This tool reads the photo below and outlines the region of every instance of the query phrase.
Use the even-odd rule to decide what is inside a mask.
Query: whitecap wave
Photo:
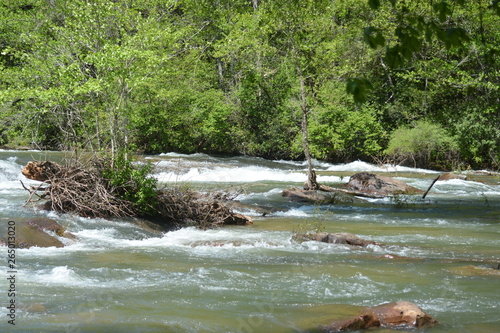
[[[16,164],[17,157],[10,157],[5,160],[0,160],[0,184],[7,182],[16,181],[20,179],[21,179],[21,172],[22,166],[17,163]]]
[[[301,172],[293,172],[257,166],[245,166],[243,167],[216,167],[212,168],[204,167],[197,167],[189,169],[186,173],[170,172],[161,172],[153,175],[161,182],[213,182],[236,183],[246,183],[262,181],[273,181],[277,182],[300,183],[306,179],[306,174]]]
[[[93,285],[93,280],[90,280],[81,276],[72,269],[67,266],[58,266],[49,270],[43,271],[35,275],[29,275],[26,277],[28,280],[30,276],[36,280],[32,281],[38,283],[42,282],[43,284],[60,286],[83,287],[88,287],[89,285]]]
[[[439,173],[436,171],[424,169],[407,167],[403,166],[386,164],[382,165],[376,165],[361,161],[349,162],[351,163],[331,165],[327,170],[330,171],[343,171],[347,172],[351,171],[356,172],[364,172],[362,171],[371,172],[407,172],[430,173]]]

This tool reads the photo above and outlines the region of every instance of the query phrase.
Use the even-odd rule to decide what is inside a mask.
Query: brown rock
[[[411,194],[423,193],[424,192],[407,184],[399,180],[390,177],[378,175],[366,172],[362,172],[356,174],[351,177],[347,185],[347,189],[351,191],[357,191],[371,194],[382,195]]]
[[[437,321],[432,317],[426,313],[419,307],[413,303],[406,301],[398,301],[396,302],[388,303],[369,308],[369,311],[375,315],[379,319],[381,326],[388,327],[408,328],[412,327],[421,328],[437,324]]]
[[[327,326],[322,327],[324,332],[338,332],[354,330],[368,329],[382,327],[404,329],[429,327],[438,324],[436,320],[425,312],[419,307],[413,303],[405,301],[400,301],[396,302],[388,303],[366,309],[365,313],[360,315],[342,320],[336,321]]]
[[[484,267],[472,265],[461,266],[452,268],[448,270],[454,274],[464,276],[493,276],[500,277],[500,264],[495,267]]]
[[[353,330],[369,329],[372,328],[380,327],[380,321],[372,314],[368,313],[368,314],[361,315],[356,317],[344,320],[338,321],[333,323],[329,326],[324,328],[326,332],[339,332]]]
[[[39,247],[63,247],[64,245],[59,239],[46,233],[45,231],[50,231],[54,232],[60,236],[75,240],[75,236],[69,233],[65,232],[64,228],[55,221],[55,220],[47,218],[30,218],[32,219],[15,220],[14,223],[4,220],[0,222],[0,244],[5,245],[13,244],[17,248],[29,248],[34,246]]]
[[[439,176],[438,180],[442,181],[445,180],[458,179],[462,180],[466,180],[468,178],[464,175],[459,174],[455,174],[448,172]]]

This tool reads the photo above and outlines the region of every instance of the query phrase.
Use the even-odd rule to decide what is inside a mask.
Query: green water
[[[298,163],[247,158],[216,158],[203,155],[167,155],[150,157],[157,165],[157,176],[164,185],[185,184],[203,190],[214,188],[243,188],[239,200],[247,206],[258,205],[276,209],[274,213],[262,217],[255,211],[243,209],[254,217],[254,225],[246,227],[230,227],[206,231],[187,229],[157,235],[125,220],[111,221],[54,214],[21,207],[27,197],[19,182],[19,169],[27,160],[40,158],[39,153],[2,151],[0,155],[0,216],[2,223],[24,217],[41,216],[54,218],[79,238],[79,242],[69,244],[64,248],[31,248],[17,251],[17,309],[15,326],[7,324],[7,308],[1,310],[0,332],[314,332],[318,326],[357,313],[362,307],[400,300],[412,301],[440,322],[439,326],[423,330],[427,332],[498,332],[500,323],[500,271],[491,269],[500,262],[500,180],[499,176],[475,175],[475,181],[452,181],[438,182],[425,200],[414,197],[402,197],[349,205],[317,206],[291,202],[280,196],[281,190],[292,185],[300,186],[305,167]],[[348,232],[382,244],[360,248],[314,242],[296,243],[291,239],[294,232],[315,231]],[[320,180],[334,185],[344,182],[360,167],[372,168],[376,166],[354,164],[339,166],[317,163]],[[423,170],[411,169],[382,171],[425,190],[436,174]],[[0,284],[2,304],[8,303],[6,278]],[[44,156],[50,159],[62,157],[55,153]],[[3,246],[4,256],[6,262],[7,248]],[[381,328],[375,332],[390,332]]]

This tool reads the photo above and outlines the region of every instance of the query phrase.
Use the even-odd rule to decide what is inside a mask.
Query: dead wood
[[[135,216],[133,206],[129,201],[121,199],[117,195],[117,188],[111,185],[109,181],[103,177],[98,167],[94,167],[84,168],[80,166],[65,166],[49,161],[43,162],[31,161],[22,170],[23,175],[28,178],[34,180],[43,181],[39,186],[27,188],[23,183],[23,187],[31,194],[25,204],[33,203],[42,199],[48,199],[51,210],[61,213],[66,213],[71,212],[84,217],[116,217]],[[38,199],[34,199],[35,195]]]
[[[422,199],[426,199],[425,198],[430,190],[436,182],[437,181],[440,179],[441,175],[440,175],[434,179],[424,194],[423,193]]]
[[[252,219],[247,216],[233,212],[224,202],[218,199],[225,196],[218,193],[211,193],[203,194],[184,188],[172,188],[160,191],[158,209],[161,217],[177,227],[194,225],[204,229],[233,224],[234,225],[244,225],[253,223]]]
[[[328,186],[322,184],[319,186],[319,190],[326,192],[339,192],[347,194],[361,197],[372,198],[376,198],[376,199],[380,198],[384,198],[385,196],[383,195],[368,193],[360,191],[351,190],[336,188]]]
[[[22,170],[23,175],[30,179],[43,182],[36,186],[23,186],[30,194],[25,204],[33,203],[43,199],[49,200],[44,207],[60,213],[72,213],[86,217],[138,217],[153,218],[160,221],[164,224],[176,227],[189,226],[195,226],[205,229],[228,224],[234,224],[243,225],[252,223],[252,218],[234,212],[223,202],[230,199],[234,194],[215,193],[203,194],[183,188],[176,188],[157,190],[155,212],[147,216],[141,216],[141,212],[137,210],[134,203],[119,197],[125,190],[117,186],[113,186],[109,180],[103,176],[103,169],[106,163],[101,160],[96,160],[89,166],[85,167],[81,165],[65,166],[51,162],[29,162]]]

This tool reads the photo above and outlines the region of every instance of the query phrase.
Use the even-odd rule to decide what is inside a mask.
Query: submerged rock
[[[500,263],[498,266],[494,267],[486,267],[471,265],[462,266],[451,268],[448,270],[452,273],[457,275],[466,276],[493,276],[500,277]]]
[[[340,332],[354,330],[368,329],[382,327],[403,329],[418,328],[424,328],[438,324],[437,320],[423,311],[420,307],[413,303],[405,301],[398,301],[367,308],[363,313],[357,316],[341,320],[335,321],[329,325],[321,327],[324,332]]]
[[[75,236],[65,231],[64,227],[57,223],[55,220],[47,218],[32,218],[28,219],[17,219],[13,221],[9,221],[5,220],[0,223],[0,244],[6,246],[4,245],[14,244],[16,248],[45,247],[63,247],[64,243],[56,237],[49,234],[45,231],[51,231],[61,237],[64,237],[72,240],[76,240]]]
[[[389,177],[366,172],[362,172],[351,176],[346,188],[351,191],[357,191],[365,193],[385,196],[389,195],[406,194],[414,194],[423,193],[423,191],[413,187],[399,180]]]
[[[325,232],[321,233],[296,234],[292,237],[297,241],[301,241],[300,242],[313,240],[327,243],[342,244],[354,246],[365,246],[373,244],[374,245],[379,245],[379,243],[374,242],[363,239],[353,234],[349,233],[328,233]]]

